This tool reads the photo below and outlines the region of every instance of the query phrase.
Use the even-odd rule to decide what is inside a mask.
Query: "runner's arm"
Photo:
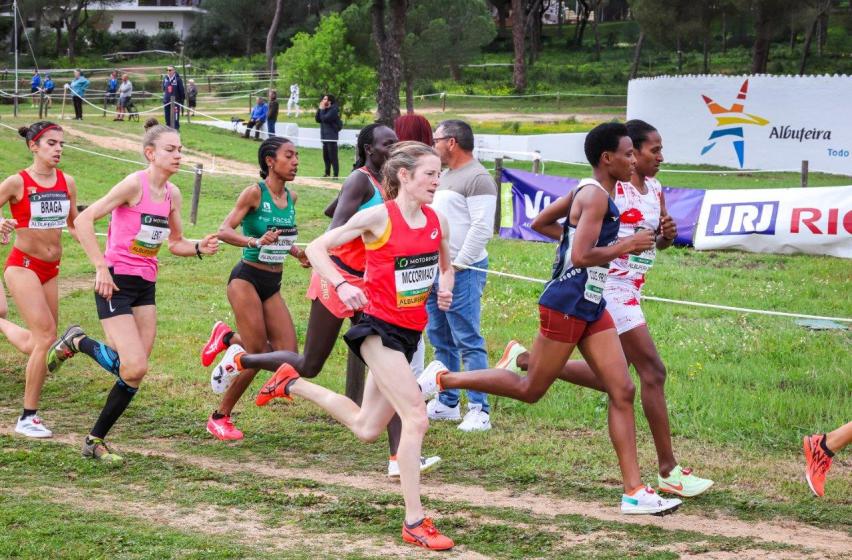
[[[274,242],[277,238],[277,232],[268,230],[261,238],[255,238],[244,235],[236,231],[236,229],[248,213],[258,208],[261,200],[259,185],[255,184],[244,189],[238,198],[235,206],[226,217],[220,226],[218,232],[218,239],[224,242],[237,247],[256,247]]]
[[[657,249],[662,250],[671,247],[677,236],[677,226],[672,217],[668,214],[666,206],[664,193],[660,191],[660,225],[658,229],[659,234],[657,238],[656,245]]]
[[[181,214],[182,196],[178,188],[174,187],[172,190],[172,206],[169,215],[169,231],[168,246],[171,253],[177,256],[184,256],[186,257],[215,254],[218,250],[218,238],[216,234],[211,234],[205,235],[200,241],[190,240],[183,237]]]
[[[135,173],[131,174],[113,187],[105,196],[99,199],[76,216],[74,223],[77,235],[77,239],[92,264],[98,269],[106,270],[107,266],[95,234],[94,223],[108,214],[123,204],[131,204],[137,202],[141,195],[141,188]]]
[[[0,185],[0,208],[23,192],[23,179],[19,174],[15,174],[4,180]],[[0,215],[0,243],[5,244],[9,243],[9,237],[15,229],[17,222],[15,219],[6,219]]]
[[[346,179],[336,200],[332,202],[327,209],[332,209],[332,221],[330,227],[333,228],[339,227],[346,223],[358,210],[360,206],[372,197],[372,186],[367,176],[360,172],[352,174]]]
[[[69,215],[67,221],[67,228],[70,235],[76,240],[78,240],[77,231],[75,225],[75,220],[79,213],[77,209],[77,192],[76,183],[74,179],[71,175],[65,174],[65,177],[69,195],[70,205]]]
[[[454,277],[455,269],[452,263],[449,243],[450,235],[450,229],[446,217],[436,211],[439,218],[442,236],[439,252],[439,266],[440,274],[438,286],[437,299],[438,307],[443,311],[448,311],[452,303],[454,284]]]
[[[571,261],[574,266],[581,267],[599,266],[606,265],[612,260],[622,254],[645,250],[651,248],[654,242],[654,232],[647,230],[641,230],[635,234],[618,240],[614,244],[604,247],[596,247],[597,242],[608,207],[608,194],[596,188],[586,188],[575,195],[574,207],[580,212],[571,249]]]
[[[555,240],[559,240],[563,232],[563,226],[559,224],[558,220],[563,219],[567,219],[567,214],[572,196],[573,192],[565,196],[561,197],[544,208],[536,217],[531,224],[531,228],[540,234]]]

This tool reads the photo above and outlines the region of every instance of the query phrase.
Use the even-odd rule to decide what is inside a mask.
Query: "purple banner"
[[[517,169],[503,169],[503,182],[511,182],[511,195],[504,190],[502,210],[503,220],[501,225],[500,234],[503,238],[539,241],[552,241],[531,229],[530,224],[542,209],[560,197],[564,196],[577,186],[579,179],[535,174]],[[692,245],[693,237],[705,191],[698,189],[688,189],[664,187],[664,192],[667,210],[678,226],[678,236],[674,242],[679,245]],[[508,201],[511,201],[512,210],[509,214]]]

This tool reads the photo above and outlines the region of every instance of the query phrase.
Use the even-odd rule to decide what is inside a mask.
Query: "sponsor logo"
[[[271,212],[271,205],[269,202],[265,201],[263,203],[263,211],[267,212]]]
[[[776,222],[778,216],[779,202],[773,201],[769,202],[752,202],[717,204],[713,204],[710,208],[705,235],[709,236],[732,235],[747,235],[751,234],[774,235]]]
[[[774,139],[792,139],[801,142],[805,140],[831,140],[831,130],[822,130],[814,128],[808,129],[802,127],[795,129],[788,125],[778,127],[774,126],[770,130],[769,138]]]
[[[438,229],[436,228],[431,232],[430,237],[433,240],[437,238],[438,234]]]
[[[705,154],[715,147],[720,139],[730,138],[739,163],[739,167],[743,169],[745,156],[745,143],[743,125],[750,125],[765,126],[769,121],[762,117],[745,112],[745,102],[748,91],[748,80],[745,80],[742,85],[734,103],[728,109],[705,95],[701,95],[708,109],[716,120],[716,129],[707,137],[708,144],[702,148],[701,155]]]

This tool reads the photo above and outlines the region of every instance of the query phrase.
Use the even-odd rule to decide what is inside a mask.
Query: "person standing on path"
[[[292,112],[294,113],[296,118],[300,117],[301,109],[300,111],[299,102],[300,90],[298,84],[291,84],[290,89],[290,95],[288,99],[287,106],[287,116],[290,117]]]
[[[315,115],[315,121],[320,124],[320,135],[322,144],[324,167],[325,165],[324,177],[329,177],[333,170],[333,177],[338,179],[339,173],[338,146],[339,132],[344,127],[340,117],[339,108],[333,95],[325,94],[322,99]]]
[[[471,127],[463,121],[449,120],[440,123],[433,134],[433,144],[445,168],[442,174],[440,184],[432,206],[454,224],[449,241],[450,254],[455,272],[452,307],[445,311],[439,308],[434,289],[427,303],[429,318],[427,333],[435,352],[435,358],[443,363],[452,371],[460,371],[462,362],[466,371],[486,369],[488,365],[485,341],[480,332],[481,300],[486,281],[486,273],[482,270],[468,270],[466,265],[481,269],[488,269],[488,254],[485,247],[492,236],[498,189],[488,171],[473,157],[474,137]],[[491,428],[488,399],[485,393],[468,390],[468,411],[458,428],[464,431],[485,431]],[[443,390],[426,408],[431,420],[460,420],[460,390]]]
[[[194,79],[189,79],[188,82],[186,94],[188,109],[187,114],[191,116],[195,116],[195,111],[197,100],[198,89]]]
[[[185,100],[185,93],[183,81],[180,76],[175,70],[174,66],[168,66],[166,74],[163,79],[162,84],[163,98],[165,121],[165,125],[176,130],[180,130],[180,104],[183,104]],[[173,112],[171,101],[174,101]]]
[[[88,79],[84,77],[80,69],[76,69],[74,72],[74,79],[68,84],[66,84],[66,88],[69,88],[72,94],[72,101],[75,113],[75,120],[83,120],[83,100],[90,83]]]
[[[275,135],[275,127],[280,109],[276,90],[270,90],[269,93],[268,112],[267,117],[267,138],[274,137]]]
[[[117,110],[118,114],[115,120],[120,121],[124,120],[124,116],[127,112],[127,109],[130,104],[132,98],[133,86],[127,74],[122,74],[121,83],[119,86],[118,91],[119,98],[118,99]]]
[[[117,94],[119,86],[119,82],[116,76],[116,72],[114,71],[110,73],[110,76],[106,84],[106,90],[105,94],[106,98],[106,104],[115,104],[117,100]]]

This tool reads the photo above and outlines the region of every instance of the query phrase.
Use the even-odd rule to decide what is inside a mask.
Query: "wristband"
[[[249,239],[247,243],[247,247],[252,248],[257,248],[256,242],[254,246],[252,243],[257,241],[252,237],[249,237]]]
[[[202,254],[200,250],[200,242],[196,242],[195,244],[195,248],[196,256],[197,256],[199,260],[203,260],[202,258]]]
[[[337,292],[338,288],[345,283],[349,283],[348,280],[343,279],[341,282],[334,286],[335,291]]]

